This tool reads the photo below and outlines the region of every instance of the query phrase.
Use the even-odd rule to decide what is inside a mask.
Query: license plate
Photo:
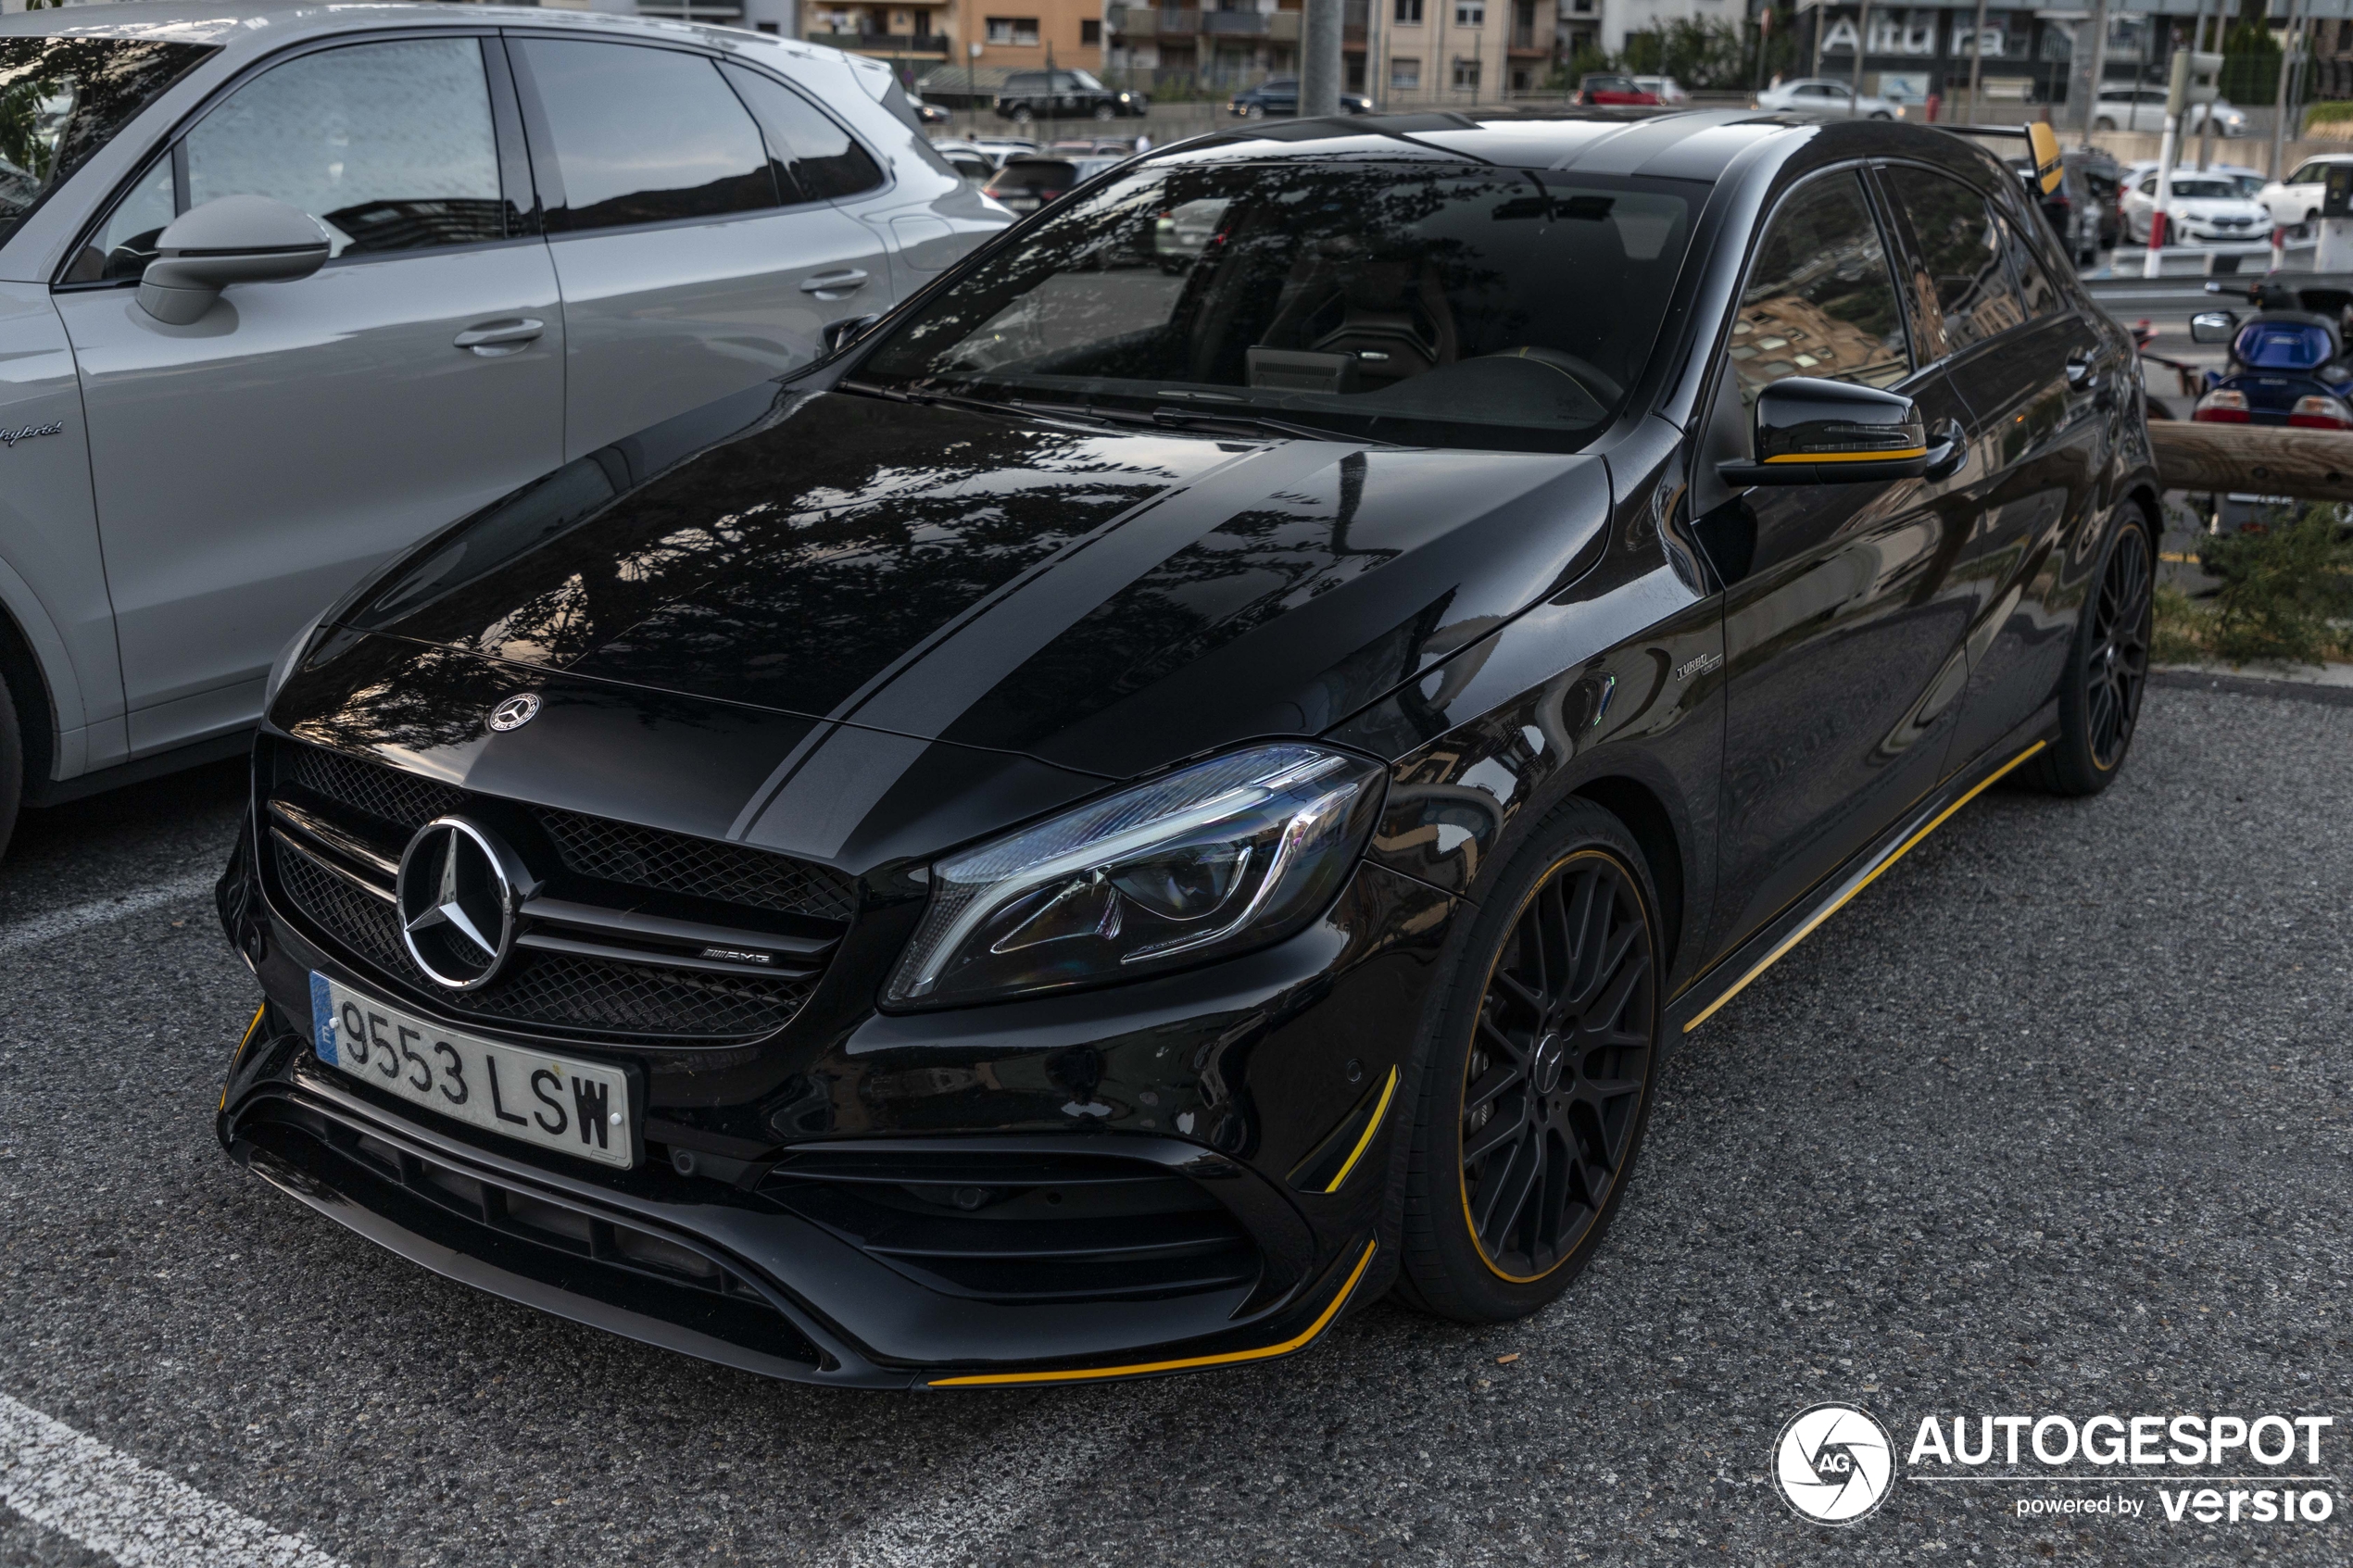
[[[616,1068],[493,1042],[432,1023],[314,972],[310,978],[315,1053],[321,1062],[394,1095],[496,1135],[624,1169],[635,1163],[628,1077]]]

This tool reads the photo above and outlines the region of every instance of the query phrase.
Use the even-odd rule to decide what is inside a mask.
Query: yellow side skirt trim
[[[1345,1284],[1315,1321],[1298,1336],[1278,1344],[1250,1349],[1153,1362],[1111,1367],[954,1376],[931,1380],[927,1386],[981,1386],[1104,1380],[1253,1361],[1279,1357],[1301,1348],[1318,1337],[1352,1296],[1377,1248],[1377,1241],[1369,1241]]]
[[[1399,1078],[1398,1069],[1392,1066],[1390,1070],[1378,1101],[1362,1135],[1333,1179],[1323,1191],[1327,1195],[1336,1193],[1346,1180],[1371,1144],[1382,1125]]]
[[[1906,840],[1836,900],[1806,922],[1683,1027],[1684,1034],[1696,1029],[1736,995],[1860,893],[1925,837],[1986,789],[2045,747],[2047,743],[2038,740],[1967,792]]]

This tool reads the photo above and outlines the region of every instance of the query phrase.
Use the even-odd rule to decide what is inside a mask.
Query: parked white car
[[[1672,76],[1652,76],[1637,75],[1633,79],[1637,86],[1657,97],[1662,106],[1674,107],[1690,103],[1690,94]]]
[[[2094,123],[2095,130],[2162,132],[2169,90],[2161,86],[2119,86],[2104,88],[2098,96]],[[2210,111],[2216,134],[2228,139],[2246,134],[2248,121],[2244,111],[2220,99],[2210,106],[2192,105],[2183,113],[2182,130],[2192,134],[2201,131]]]
[[[200,1],[48,8],[0,18],[0,84],[38,82],[64,112],[0,126],[0,842],[22,797],[36,805],[245,749],[273,659],[293,633],[377,562],[522,484],[661,422],[813,362],[855,319],[884,311],[1012,220],[932,151],[887,66],[829,48],[744,31],[560,8]]]
[[[2271,213],[2262,203],[2241,194],[2235,182],[2223,174],[2176,169],[2172,175],[2167,207],[2167,244],[2208,244],[2267,239],[2271,226]],[[2146,245],[2157,203],[2158,172],[2150,169],[2128,187],[2121,204],[2124,234],[2129,244]]]
[[[2323,193],[2326,170],[2331,167],[2353,164],[2353,153],[2318,156],[2306,160],[2290,172],[2284,180],[2272,182],[2262,186],[2258,198],[2265,204],[2273,223],[2281,227],[2294,227],[2314,220],[2318,217]]]
[[[1856,95],[1851,82],[1833,79],[1796,79],[1756,94],[1755,107],[1770,110],[1886,120],[1902,118],[1903,107],[1893,100],[1870,94]]]

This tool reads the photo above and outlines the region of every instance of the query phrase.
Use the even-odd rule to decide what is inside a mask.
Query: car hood
[[[1560,586],[1597,551],[1610,507],[1608,471],[1598,457],[1394,448],[1312,440],[1237,441],[1088,426],[844,393],[763,389],[708,408],[582,459],[482,512],[388,569],[330,617],[340,628],[573,681],[595,681],[1034,759],[1099,777],[1125,777],[1252,735],[1317,734],[1424,671]]]

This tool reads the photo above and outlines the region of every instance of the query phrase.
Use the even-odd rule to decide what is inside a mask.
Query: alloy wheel
[[[1541,1278],[1569,1259],[1606,1207],[1633,1151],[1657,1028],[1652,926],[1635,882],[1614,855],[1589,848],[1573,854],[1553,869],[1529,897],[1490,973],[1465,1071],[1461,1105],[1461,1185],[1466,1221],[1483,1260],[1494,1273],[1518,1283]]]
[[[2094,613],[2093,640],[2086,672],[2086,705],[2091,759],[2105,772],[2119,764],[2132,737],[2145,684],[2150,651],[2153,573],[2145,532],[2135,525],[2122,529],[2102,577]]]

